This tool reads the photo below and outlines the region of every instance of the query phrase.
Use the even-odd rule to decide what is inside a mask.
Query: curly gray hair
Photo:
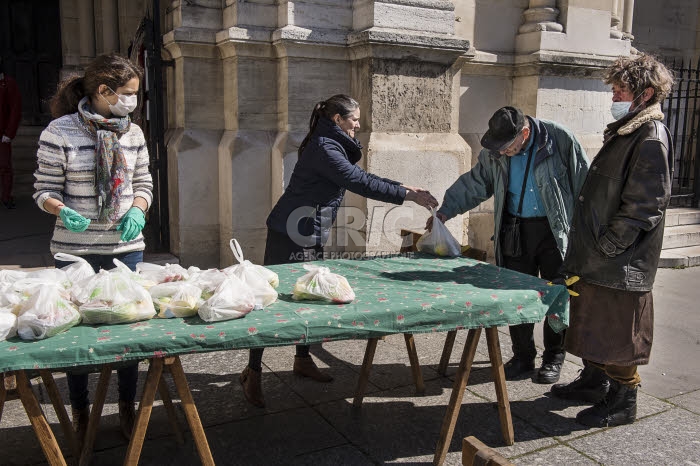
[[[630,57],[620,57],[609,67],[605,76],[605,84],[614,84],[626,86],[635,96],[650,87],[654,90],[654,94],[647,104],[661,103],[670,94],[674,81],[673,73],[660,62],[652,56],[643,53],[639,55]]]

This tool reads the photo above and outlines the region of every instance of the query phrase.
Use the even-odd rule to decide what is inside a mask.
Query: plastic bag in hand
[[[100,272],[86,282],[81,282],[81,293],[72,297],[80,303],[79,310],[83,318],[83,322],[87,324],[114,324],[134,322],[152,318],[156,313],[151,296],[146,289],[131,279],[129,274],[118,272],[108,272],[100,269]]]
[[[346,278],[340,275],[332,273],[327,267],[305,264],[303,266],[308,272],[297,280],[293,292],[293,299],[298,300],[325,300],[337,303],[350,303],[355,299],[355,295]]]
[[[21,307],[17,323],[17,332],[20,338],[27,340],[37,340],[47,338],[67,330],[80,322],[80,315],[75,306],[69,299],[67,291],[57,284],[48,284],[39,288]]]
[[[234,276],[228,276],[216,290],[212,297],[200,306],[198,313],[201,319],[209,322],[235,319],[243,317],[254,309],[256,300],[253,294],[247,286],[240,280]]]
[[[261,308],[269,305],[277,300],[278,294],[269,282],[270,274],[274,274],[274,280],[279,283],[277,274],[269,270],[264,267],[253,264],[249,260],[244,260],[242,251],[237,241],[233,238],[230,242],[230,246],[236,259],[238,260],[239,264],[231,266],[222,271],[228,275],[233,276],[238,278],[251,289],[256,299],[256,305]]]
[[[227,277],[227,275],[221,271],[217,269],[198,270],[194,271],[192,266],[188,270],[190,277],[186,282],[199,287],[202,291],[201,299],[205,301],[209,299],[214,293],[217,288]]]
[[[190,317],[197,314],[201,301],[202,290],[198,287],[188,282],[183,281],[159,284],[153,287],[148,290],[153,300],[154,306],[160,318]]]
[[[73,262],[69,265],[61,268],[62,271],[65,271],[72,285],[94,275],[95,275],[94,269],[84,258],[77,256],[64,253],[58,253],[54,255],[54,259],[65,262]]]
[[[190,277],[186,269],[177,264],[167,264],[163,266],[156,264],[141,262],[136,265],[136,270],[140,275],[156,282],[157,283],[163,283],[186,280]]]
[[[6,308],[0,308],[0,341],[3,341],[9,338],[16,336],[17,332],[17,316],[13,313],[6,310]]]
[[[461,255],[461,245],[452,235],[436,214],[436,210],[432,210],[433,216],[432,230],[427,232],[420,237],[416,244],[418,251],[433,254],[439,256],[457,257]]]

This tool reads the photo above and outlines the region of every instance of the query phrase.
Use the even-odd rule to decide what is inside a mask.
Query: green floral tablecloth
[[[366,339],[394,333],[418,333],[539,322],[548,314],[552,327],[558,331],[568,326],[568,294],[564,286],[550,286],[540,279],[466,258],[442,259],[417,255],[413,257],[396,257],[367,260],[332,260],[322,262],[334,272],[345,276],[356,293],[356,301],[343,305],[312,301],[293,302],[290,295],[296,279],[306,273],[301,264],[271,266],[280,276],[279,300],[264,310],[253,311],[242,319],[207,324],[199,318],[154,319],[131,324],[104,326],[80,325],[48,339],[30,342],[16,338],[0,343],[0,371],[84,366],[171,355],[244,348],[316,343],[349,339]]]

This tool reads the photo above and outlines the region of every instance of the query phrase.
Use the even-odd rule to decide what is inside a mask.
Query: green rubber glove
[[[139,207],[131,207],[123,217],[117,229],[118,231],[122,231],[121,240],[125,242],[128,242],[136,238],[144,227],[146,222],[145,218],[145,214]]]
[[[91,222],[91,221],[83,216],[72,209],[65,206],[59,211],[59,216],[68,230],[72,232],[82,232],[86,230]]]

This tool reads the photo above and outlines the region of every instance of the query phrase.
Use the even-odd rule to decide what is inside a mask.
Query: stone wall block
[[[227,0],[227,5],[223,11],[223,24],[224,28],[237,26],[242,27],[248,26],[274,28],[277,26],[277,12],[278,6],[275,0],[250,0],[243,2],[236,0]]]
[[[451,128],[452,96],[451,87],[453,78],[447,74],[448,68],[443,65],[420,61],[369,59],[372,79],[372,124],[372,131],[427,132],[449,132]]]
[[[353,18],[351,2],[338,2],[291,0],[280,4],[278,20],[280,26],[289,25],[293,25],[299,27],[313,29],[332,29],[351,30]]]

